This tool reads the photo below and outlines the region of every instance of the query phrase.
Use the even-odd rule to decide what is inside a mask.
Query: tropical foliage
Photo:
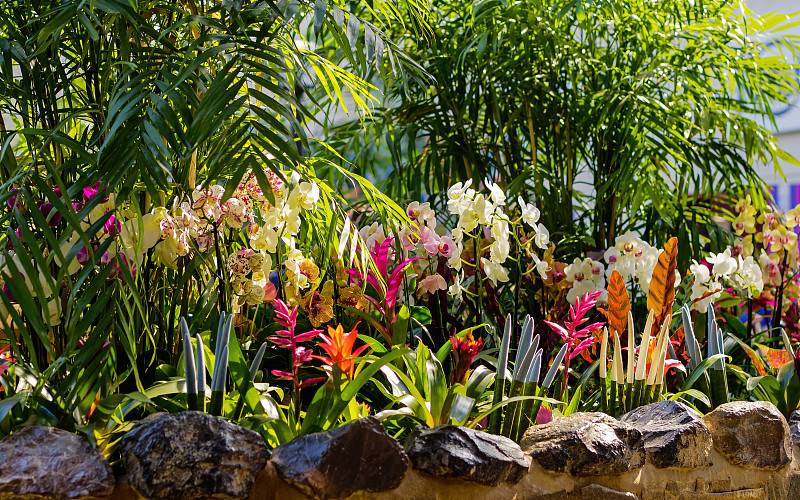
[[[20,0],[0,7],[1,223],[0,252],[0,431],[4,433],[42,423],[84,433],[112,458],[120,435],[152,411],[205,411],[258,431],[271,447],[372,414],[398,436],[418,425],[464,424],[519,439],[527,428],[576,411],[604,411],[615,416],[657,400],[680,399],[704,412],[733,398],[771,400],[787,415],[800,405],[800,366],[794,350],[799,340],[800,259],[797,240],[800,206],[783,214],[773,207],[750,165],[754,158],[792,161],[760,120],[773,120],[767,101],[798,92],[789,78],[795,68],[780,58],[761,57],[758,34],[779,32],[791,20],[772,16],[735,24],[747,12],[726,1],[516,3],[316,2],[27,2]]]

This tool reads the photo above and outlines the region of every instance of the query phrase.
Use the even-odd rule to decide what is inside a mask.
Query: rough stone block
[[[0,440],[0,498],[50,498],[58,500],[106,498],[113,493],[116,481],[106,458],[83,437],[66,431],[50,427],[33,426],[21,429]]]
[[[530,465],[530,460],[515,442],[507,438],[464,427],[445,425],[431,429],[419,426],[410,436],[405,448],[414,469],[431,475],[462,479],[494,487],[502,482],[518,483],[525,475]]]
[[[705,416],[704,420],[711,431],[714,447],[733,464],[750,467],[775,470],[783,467],[791,461],[792,453],[792,445],[789,427],[784,417],[772,403],[762,401],[756,402],[738,401],[721,405]]]
[[[677,467],[690,469],[711,464],[710,455],[712,444],[711,433],[698,412],[682,403],[674,401],[661,401],[649,405],[643,406],[621,416],[620,421],[630,424],[642,433],[647,461],[657,468]]]
[[[545,470],[571,474],[575,476],[610,475],[629,471],[641,467],[644,462],[644,449],[642,435],[640,431],[603,413],[588,412],[590,413],[576,413],[566,417],[558,418],[547,424],[532,426],[525,433],[521,441],[521,448],[541,465]]]
[[[195,411],[187,411],[175,414],[156,414],[139,422],[121,441],[121,449],[129,482],[140,494],[153,499],[195,499],[211,497],[222,498],[244,498],[249,495],[253,484],[269,457],[269,452],[260,435],[219,418]]]

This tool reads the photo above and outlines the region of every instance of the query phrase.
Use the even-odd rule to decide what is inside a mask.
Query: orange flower
[[[352,359],[358,357],[369,345],[364,345],[353,351],[353,347],[358,334],[357,333],[357,323],[349,333],[345,334],[342,325],[340,324],[335,329],[328,325],[328,335],[322,334],[318,335],[324,340],[319,345],[328,355],[328,357],[314,355],[313,357],[322,361],[332,369],[333,365],[338,365],[342,372],[351,380],[354,374],[354,364]]]

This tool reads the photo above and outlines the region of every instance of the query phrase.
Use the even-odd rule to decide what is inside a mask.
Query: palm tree
[[[384,188],[398,199],[420,197],[424,191],[434,198],[456,181],[495,179],[513,193],[536,199],[547,227],[556,229],[566,240],[557,251],[568,256],[606,248],[625,230],[643,231],[651,242],[662,245],[671,234],[679,236],[683,270],[700,246],[699,225],[713,231],[712,218],[725,208],[719,197],[749,195],[759,201],[770,195],[752,168],[754,161],[772,162],[780,173],[780,161],[795,165],[799,162],[783,151],[766,124],[775,123],[770,104],[798,94],[794,66],[764,49],[774,40],[785,54],[798,52],[794,40],[780,38],[782,28],[794,20],[784,15],[754,16],[737,1],[641,0],[587,2],[582,0],[487,2],[438,1],[434,36],[410,42],[409,52],[434,78],[434,84],[398,83],[366,140],[344,126],[336,139],[356,157],[352,162],[364,169],[377,169],[374,142],[387,151],[382,167],[391,171]]]
[[[206,330],[227,307],[225,280],[215,280],[224,255],[182,257],[174,270],[154,265],[155,256],[148,254],[137,269],[102,261],[109,244],[92,247],[113,211],[88,226],[81,222],[102,202],[101,196],[82,203],[84,189],[102,189],[115,194],[115,206],[140,215],[190,198],[193,188],[219,182],[235,187],[247,172],[253,172],[265,193],[271,193],[267,173],[294,170],[311,179],[320,162],[312,153],[318,142],[307,136],[305,127],[312,122],[327,123],[327,113],[349,94],[362,114],[369,113],[373,72],[389,80],[422,73],[393,41],[392,24],[414,25],[421,36],[426,30],[427,5],[416,0],[339,3],[259,0],[91,1],[11,0],[0,6],[0,113],[6,120],[0,130],[0,200],[3,204],[0,273],[6,292],[1,299],[3,331],[19,364],[12,372],[30,383],[0,409],[0,423],[16,402],[25,402],[40,417],[67,427],[84,425],[99,403],[107,419],[120,401],[104,399],[124,387],[142,392],[153,382],[159,363],[176,364],[179,354],[178,317],[190,317],[192,331]],[[346,201],[329,187],[324,210],[307,239],[319,241],[342,223]],[[95,264],[71,275],[67,267],[83,249],[69,243],[79,239]],[[34,207],[45,202],[54,207],[47,219]],[[355,179],[368,193],[375,189],[365,179]],[[390,217],[403,211],[391,206],[382,213]],[[123,274],[125,281],[107,280],[111,272]],[[41,315],[49,306],[57,310],[53,318]]]

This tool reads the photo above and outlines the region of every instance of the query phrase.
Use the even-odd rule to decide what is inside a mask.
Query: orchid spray
[[[310,378],[300,381],[299,368],[312,358],[312,350],[298,344],[314,339],[322,330],[313,330],[300,334],[295,333],[298,308],[296,306],[289,310],[288,306],[280,299],[275,299],[274,304],[276,316],[276,321],[286,329],[275,332],[277,337],[271,337],[267,339],[282,348],[291,350],[292,359],[291,372],[272,370],[272,374],[282,380],[293,380],[293,399],[295,422],[300,422],[300,392],[303,387],[324,381],[327,377]]]
[[[570,321],[565,321],[564,326],[548,321],[544,322],[558,333],[565,342],[566,350],[564,358],[564,365],[562,391],[562,401],[567,401],[567,394],[569,367],[570,361],[582,351],[596,342],[595,336],[588,336],[592,333],[599,330],[603,327],[603,323],[596,322],[579,329],[581,325],[588,321],[586,315],[596,304],[598,298],[602,292],[598,290],[578,297],[574,305],[570,307]]]

